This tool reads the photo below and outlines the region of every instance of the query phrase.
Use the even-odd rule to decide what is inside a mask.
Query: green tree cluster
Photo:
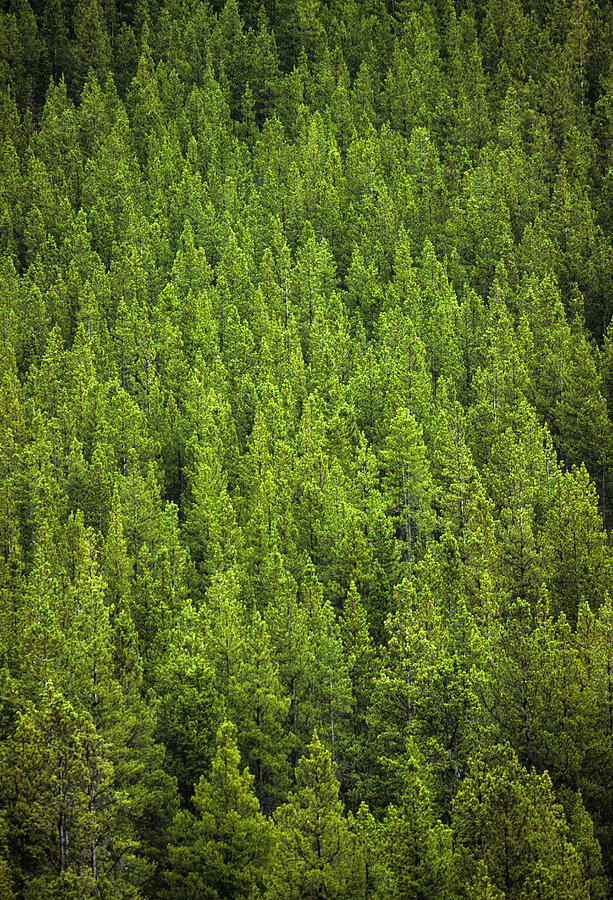
[[[613,13],[607,0],[492,0],[469,4],[438,0],[264,0],[6,0],[0,11],[0,898],[42,898],[442,898],[606,898],[613,882]]]

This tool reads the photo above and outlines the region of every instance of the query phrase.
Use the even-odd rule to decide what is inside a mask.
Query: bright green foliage
[[[316,733],[309,747],[309,756],[302,757],[296,771],[297,787],[287,803],[278,809],[276,814],[277,840],[271,890],[271,896],[277,898],[303,897],[313,896],[331,898],[342,897],[351,894],[354,850],[353,841],[347,822],[342,815],[342,805],[338,795],[339,786],[335,776],[330,752],[322,744]]]
[[[613,324],[613,18],[606,0],[488,0],[482,3],[400,0],[9,0],[0,11],[0,897],[272,897],[594,898],[609,896],[613,876]]]
[[[596,616],[585,602],[580,607],[575,641],[581,665],[582,678],[579,686],[584,694],[583,703],[586,709],[587,732],[584,744],[585,752],[582,763],[580,785],[587,804],[592,809],[599,809],[599,814],[595,816],[596,832],[606,847],[609,839],[608,817],[610,790],[609,764],[602,765],[602,761],[611,758],[613,751],[613,636],[611,617],[611,602],[607,594]]]
[[[289,710],[289,699],[283,694],[267,628],[260,614],[256,612],[245,636],[235,684],[233,700],[236,720],[240,723],[239,745],[244,759],[248,761],[254,777],[254,788],[263,807],[268,809],[286,785],[288,773],[287,756],[287,742],[283,727]]]
[[[440,508],[444,523],[449,524],[458,540],[461,551],[465,553],[473,514],[477,507],[482,490],[479,476],[466,440],[466,422],[461,403],[442,399],[437,420],[433,426],[434,434],[432,456],[432,468],[437,488],[437,504]]]
[[[470,773],[461,788],[454,803],[452,823],[457,842],[453,862],[454,876],[460,888],[460,896],[470,896],[470,886],[487,874],[487,879],[507,897],[584,897],[588,888],[578,852],[569,840],[568,828],[562,808],[555,800],[548,774],[527,773],[519,764],[509,745],[497,747],[472,762]]]
[[[388,500],[396,522],[397,533],[401,534],[405,544],[406,559],[411,563],[414,544],[424,542],[432,525],[432,485],[428,462],[426,456],[422,430],[408,410],[400,409],[389,425],[382,452],[384,479]]]
[[[157,735],[166,748],[166,762],[168,771],[176,777],[181,795],[186,800],[190,797],[194,786],[201,774],[207,771],[211,759],[216,731],[222,716],[223,706],[215,689],[213,673],[203,658],[194,658],[177,652],[174,659],[164,665],[158,676],[156,687],[160,702],[158,714]]]
[[[579,470],[556,475],[553,485],[552,502],[543,531],[544,552],[549,566],[553,601],[573,620],[576,616],[577,606],[581,599],[588,599],[596,604],[601,600],[609,582],[611,566],[610,553],[597,509],[596,491],[590,481],[586,470],[583,465]]]
[[[80,877],[80,888],[85,896],[95,896],[97,882],[106,868],[103,848],[106,841],[107,805],[113,770],[107,747],[97,736],[90,716],[80,713],[49,684],[39,704],[19,717],[14,739],[3,746],[2,804],[9,817],[7,821],[9,837],[19,843],[23,869],[29,873],[26,879],[20,876],[21,887],[28,896],[34,896],[38,885],[42,887],[45,875],[58,881],[69,872]],[[11,769],[20,775],[18,782],[6,777]]]
[[[366,771],[365,761],[368,756],[367,715],[379,666],[375,647],[369,631],[367,616],[354,582],[352,582],[345,601],[341,623],[341,634],[348,672],[351,683],[351,706],[348,738],[346,752],[351,762],[343,768],[350,770],[344,774],[347,780],[355,780],[355,785],[352,789],[356,804],[363,795]]]
[[[253,896],[256,889],[262,885],[269,866],[273,843],[272,827],[262,814],[252,789],[253,779],[247,770],[239,771],[240,755],[236,745],[236,728],[226,721],[221,725],[217,734],[217,748],[208,780],[203,775],[195,788],[193,803],[196,813],[180,812],[173,825],[173,842],[169,849],[171,869],[168,878],[171,894],[198,898],[240,898]]]
[[[411,757],[407,760],[404,778],[405,785],[399,807],[389,806],[382,828],[383,859],[386,871],[382,896],[390,899],[410,896],[417,898],[441,898],[449,896],[449,885],[451,854],[451,834],[449,828],[436,821],[428,789],[419,776],[419,767],[415,758]]]

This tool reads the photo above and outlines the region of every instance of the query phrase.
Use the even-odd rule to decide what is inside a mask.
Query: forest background
[[[215,1],[9,0],[0,9],[0,898],[81,898],[605,898],[613,876],[613,325],[613,5],[595,0],[320,0]]]

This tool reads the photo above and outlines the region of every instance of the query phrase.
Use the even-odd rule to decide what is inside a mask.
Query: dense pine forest
[[[613,4],[605,0],[164,0],[5,0],[0,6],[0,899],[134,898],[310,900],[600,900],[613,895],[613,65]]]

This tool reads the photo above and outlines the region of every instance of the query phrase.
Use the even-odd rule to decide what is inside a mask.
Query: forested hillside
[[[0,898],[120,898],[384,900],[600,900],[613,894],[613,217],[613,4],[605,0],[228,0],[4,0],[0,14]]]

